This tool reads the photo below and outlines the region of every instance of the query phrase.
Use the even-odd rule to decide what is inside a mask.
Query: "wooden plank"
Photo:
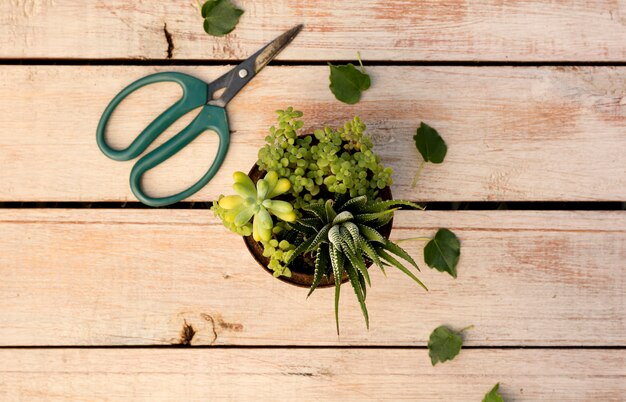
[[[248,170],[254,163],[265,136],[275,119],[274,110],[292,105],[304,110],[307,123],[304,132],[324,124],[339,125],[358,113],[367,125],[384,162],[395,168],[394,196],[423,201],[527,201],[532,200],[577,201],[626,200],[626,68],[587,67],[583,68],[435,67],[370,67],[374,84],[359,104],[350,107],[335,100],[327,87],[328,68],[320,66],[266,68],[229,106],[233,143],[221,171],[207,187],[190,199],[196,201],[210,201],[231,188],[233,170]],[[172,67],[1,66],[0,77],[0,201],[134,201],[127,179],[133,163],[113,162],[100,153],[95,143],[95,130],[102,111],[113,96],[129,82],[144,75]],[[144,178],[147,189],[160,196],[184,189],[205,172],[215,151],[216,137],[207,134]],[[128,144],[145,125],[179,96],[179,88],[165,84],[144,90],[122,105],[111,122],[110,139],[117,146]],[[409,186],[421,160],[411,139],[421,120],[438,128],[450,147],[444,164],[426,166],[416,189]],[[226,67],[178,67],[174,68],[210,80],[225,71]],[[194,116],[189,114],[164,135],[161,142],[179,130]]]
[[[351,349],[76,349],[0,350],[0,395],[6,400],[55,400],[64,401],[87,400],[150,400],[323,400],[327,401],[374,400],[479,401],[499,381],[500,392],[506,400],[525,401],[549,400],[554,401],[621,401],[626,391],[625,350],[465,350],[453,361],[432,367],[425,349]]]
[[[425,345],[431,330],[444,323],[458,329],[474,323],[476,328],[467,332],[467,345],[560,345],[626,346],[626,270],[622,269],[626,256],[626,212],[457,211],[398,212],[392,237],[396,239],[433,235],[438,227],[450,227],[463,242],[458,279],[424,267],[419,276],[431,289],[427,293],[398,271],[390,271],[386,279],[377,269],[372,272],[373,287],[368,293],[371,328],[368,332],[351,289],[344,289],[340,310],[341,337],[335,333],[332,289],[321,289],[306,300],[306,290],[283,284],[257,266],[238,236],[226,231],[208,210],[21,210],[0,210],[0,312],[0,345],[144,345],[181,343],[181,332],[187,324],[194,329],[193,345]],[[406,249],[421,262],[422,242],[405,242]]]
[[[565,1],[542,0],[509,2],[498,0],[459,0],[443,2],[436,0],[347,0],[338,5],[335,1],[280,0],[265,2],[250,0],[235,1],[245,12],[234,32],[223,38],[210,37],[202,30],[202,19],[194,1],[158,2],[130,2],[123,0],[56,1],[52,0],[11,0],[0,3],[0,58],[155,59],[243,59],[279,34],[297,23],[305,23],[305,29],[288,49],[279,56],[283,60],[312,60],[355,59],[357,50],[361,50],[363,58],[371,60],[599,61],[623,61],[626,56],[626,4],[623,0]]]

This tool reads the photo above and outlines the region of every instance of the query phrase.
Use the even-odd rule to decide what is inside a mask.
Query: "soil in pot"
[[[282,281],[294,285],[304,287],[310,287],[313,281],[314,267],[314,261],[310,255],[306,254],[296,258],[290,267],[292,273],[291,277],[281,276],[277,278]],[[245,236],[244,239],[246,246],[255,259],[264,270],[273,276],[273,271],[268,268],[269,258],[263,256],[263,248],[262,244],[254,240],[252,236]],[[255,164],[248,174],[254,183],[264,176],[265,172],[260,170],[256,164]],[[392,229],[393,219],[378,231],[386,238],[389,238]],[[390,187],[386,187],[379,192],[380,197],[384,200],[391,200],[392,196]],[[324,276],[318,287],[334,287],[334,277],[331,275],[330,281]],[[344,271],[342,282],[348,281],[347,275]],[[369,267],[372,263],[368,261],[367,266]]]

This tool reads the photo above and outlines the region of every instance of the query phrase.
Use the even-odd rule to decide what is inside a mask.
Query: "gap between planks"
[[[0,66],[104,66],[166,66],[170,67],[181,66],[214,67],[228,66],[233,67],[246,59],[227,60],[195,59],[162,60],[158,59],[68,59],[60,58],[56,59],[38,58],[0,58]],[[365,67],[415,67],[621,67],[626,66],[626,61],[595,62],[583,61],[561,61],[549,60],[537,62],[511,61],[502,60],[498,61],[457,61],[435,60],[394,61],[376,60],[368,60]],[[333,64],[341,64],[354,63],[355,60],[332,59],[324,61],[306,60],[273,60],[268,63],[267,67],[312,66],[322,66],[327,67],[329,62]]]

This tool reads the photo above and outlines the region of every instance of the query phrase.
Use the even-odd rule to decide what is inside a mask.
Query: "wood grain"
[[[362,401],[367,400],[478,401],[499,381],[500,393],[508,401],[621,401],[626,391],[625,350],[465,350],[453,361],[432,367],[425,349],[351,349],[134,349],[130,350],[106,349],[0,350],[0,396],[7,400],[57,400],[61,401],[142,400],[150,401],[173,400],[287,400]]]
[[[62,1],[48,0],[5,0],[0,3],[0,58],[139,59],[243,59],[293,25],[303,23],[305,28],[292,45],[278,57],[283,60],[312,60],[355,59],[358,49],[366,60],[388,60],[579,61],[623,61],[626,57],[626,4],[623,0],[567,1],[536,0],[532,1],[470,0],[439,1],[387,0],[349,0],[341,1],[276,0],[271,2],[240,0],[235,2],[245,11],[235,31],[223,38],[211,37],[204,33],[198,8],[194,0],[160,2],[113,0]],[[171,36],[171,54],[168,40],[166,32]]]
[[[336,101],[327,87],[328,68],[320,66],[267,67],[229,106],[233,143],[223,167],[213,181],[190,200],[207,202],[230,190],[234,170],[248,170],[254,163],[265,136],[275,117],[274,110],[292,105],[305,111],[306,132],[326,124],[337,126],[357,113],[367,124],[383,162],[395,168],[394,196],[421,201],[535,201],[626,201],[626,68],[590,67],[579,68],[441,67],[372,67],[373,86],[358,105],[350,106]],[[96,147],[95,132],[101,113],[112,97],[128,83],[148,73],[173,69],[169,67],[95,66],[0,66],[0,201],[134,201],[127,181],[132,162],[115,162],[105,157]],[[206,172],[217,144],[214,135],[204,135],[165,164],[149,172],[143,179],[149,193],[163,195],[184,189]],[[126,145],[155,117],[178,97],[181,89],[165,84],[148,88],[128,99],[113,116],[108,136],[116,146]],[[443,165],[426,165],[416,188],[409,186],[421,159],[411,139],[422,120],[437,128],[449,145],[449,152]],[[210,80],[225,71],[226,67],[178,67],[174,68]],[[190,113],[162,136],[160,143],[183,128],[194,115]]]
[[[431,289],[427,293],[397,270],[390,271],[386,279],[377,269],[372,272],[373,287],[368,293],[371,329],[367,331],[352,290],[344,287],[340,309],[341,334],[338,338],[335,330],[332,289],[322,289],[306,299],[306,289],[286,285],[264,272],[247,252],[240,237],[224,229],[208,210],[13,210],[0,210],[0,312],[0,345],[141,345],[189,343],[199,345],[425,345],[431,330],[444,323],[458,329],[474,323],[475,329],[467,332],[466,345],[563,346],[626,346],[626,269],[626,214],[622,212],[592,212],[488,211],[482,212],[402,211],[397,214],[392,239],[432,236],[439,227],[450,227],[463,242],[457,280],[423,266],[420,277]],[[423,242],[411,241],[402,244],[420,262]],[[181,335],[186,325],[193,327],[195,334],[190,340]]]

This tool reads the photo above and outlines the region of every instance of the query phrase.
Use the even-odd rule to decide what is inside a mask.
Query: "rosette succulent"
[[[394,211],[401,207],[420,208],[420,206],[409,201],[395,200],[372,202],[364,195],[353,198],[341,196],[336,199],[303,207],[305,214],[302,218],[289,224],[300,233],[296,248],[291,257],[292,261],[296,256],[305,253],[312,253],[315,257],[315,268],[313,282],[308,295],[315,290],[324,275],[330,280],[334,275],[335,291],[335,315],[338,333],[339,332],[338,309],[342,274],[346,273],[359,302],[368,328],[369,328],[369,318],[365,303],[366,287],[371,285],[367,265],[368,261],[374,263],[385,273],[384,266],[395,266],[427,290],[424,284],[402,263],[394,255],[403,259],[419,270],[415,261],[406,251],[380,234],[377,229],[385,225],[392,219]]]
[[[286,222],[292,222],[296,220],[296,214],[291,203],[284,201],[271,199],[287,192],[292,187],[288,179],[280,178],[275,171],[268,172],[263,179],[259,179],[255,186],[252,180],[244,173],[238,171],[233,174],[234,183],[233,190],[238,194],[221,197],[218,201],[219,208],[216,212],[224,222],[232,226],[231,230],[241,234],[248,235],[252,234],[255,241],[270,241],[274,224],[271,214]]]

